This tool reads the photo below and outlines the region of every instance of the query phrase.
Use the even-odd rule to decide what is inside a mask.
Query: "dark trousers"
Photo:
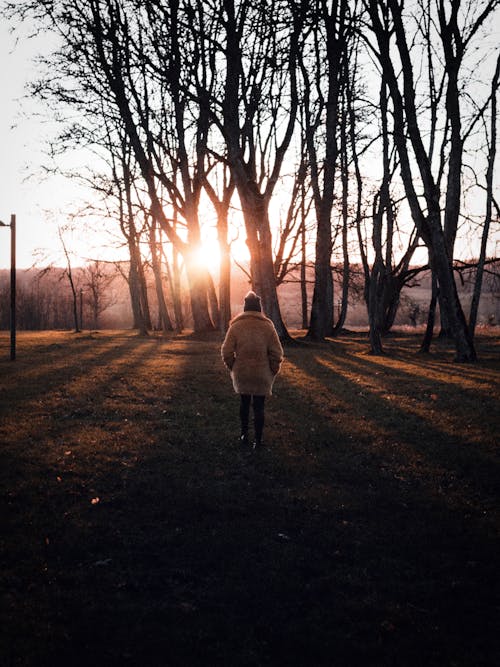
[[[241,430],[243,436],[248,434],[249,421],[250,405],[253,405],[255,439],[257,444],[261,444],[264,425],[264,414],[265,396],[257,395],[251,395],[241,394],[240,412]]]

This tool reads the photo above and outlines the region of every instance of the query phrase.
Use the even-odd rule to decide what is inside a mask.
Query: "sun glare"
[[[202,241],[194,252],[194,259],[195,263],[198,267],[207,269],[213,276],[217,276],[219,271],[220,263],[220,250],[218,242],[216,239]],[[233,262],[240,263],[245,263],[249,260],[248,249],[245,242],[233,242],[231,249],[231,257]]]
[[[217,272],[219,267],[220,257],[220,253],[218,243],[216,240],[208,240],[210,241],[205,241],[198,246],[194,252],[194,259],[197,266],[208,269],[212,273]]]

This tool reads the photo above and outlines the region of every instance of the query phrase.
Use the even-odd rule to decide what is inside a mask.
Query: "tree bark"
[[[499,84],[500,70],[500,56],[498,56],[496,68],[491,87],[491,107],[490,136],[488,162],[486,177],[486,209],[481,241],[481,245],[472,299],[470,307],[469,322],[469,330],[472,337],[474,336],[480,300],[486,255],[486,251],[492,215],[493,185],[494,168],[496,153],[497,131],[497,92]]]
[[[348,160],[347,149],[348,144],[347,135],[347,131],[348,115],[347,110],[344,106],[342,117],[341,140],[341,168],[342,190],[342,246],[343,262],[342,281],[341,304],[337,322],[335,324],[333,334],[336,335],[342,331],[347,316],[349,288],[350,268],[348,241],[348,234],[349,214],[348,210],[349,188]]]
[[[163,331],[173,331],[173,325],[168,310],[165,298],[161,268],[161,254],[158,250],[158,243],[156,237],[156,221],[152,219],[150,229],[150,247],[152,262],[152,268],[154,276],[158,308],[160,329]]]
[[[139,334],[143,336],[147,336],[148,330],[146,319],[143,308],[143,300],[141,297],[141,289],[140,272],[138,264],[137,249],[135,245],[135,241],[132,234],[130,234],[128,243],[130,260],[129,267],[129,278],[128,282],[131,299],[131,303],[133,316],[133,328],[138,330]]]
[[[431,298],[429,306],[426,329],[419,352],[423,353],[429,353],[434,331],[435,315],[438,298],[438,286],[437,277],[432,269],[432,279]]]
[[[452,258],[448,256],[447,243],[441,222],[440,195],[438,183],[433,178],[429,156],[426,152],[422,139],[415,102],[415,89],[412,64],[401,13],[401,7],[396,0],[389,0],[388,4],[394,23],[393,28],[402,65],[403,85],[403,92],[401,92],[391,56],[390,34],[388,27],[382,24],[379,13],[379,2],[375,0],[368,0],[368,9],[379,48],[379,58],[389,89],[393,105],[394,129],[394,137],[400,161],[403,181],[410,209],[419,233],[429,249],[431,263],[439,280],[440,308],[446,313],[454,340],[457,362],[475,361],[476,355],[457,292],[452,269]],[[421,208],[415,188],[407,140],[408,134],[422,181],[427,210],[425,214]],[[450,212],[448,220],[450,225],[454,212]],[[448,201],[454,203],[456,195]]]

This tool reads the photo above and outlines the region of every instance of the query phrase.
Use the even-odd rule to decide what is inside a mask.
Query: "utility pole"
[[[83,330],[83,290],[84,289],[80,288],[79,293],[79,305],[80,325],[80,329]]]
[[[0,226],[5,227],[10,227],[11,235],[11,260],[10,283],[10,359],[15,361],[16,355],[16,215],[11,213],[10,224],[0,221]]]

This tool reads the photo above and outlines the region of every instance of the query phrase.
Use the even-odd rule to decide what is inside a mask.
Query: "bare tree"
[[[92,318],[92,327],[95,329],[99,328],[99,320],[103,312],[115,303],[115,297],[111,290],[111,287],[116,277],[116,273],[109,270],[109,265],[99,260],[94,260],[82,267],[81,271],[82,275],[81,278],[80,299],[83,291],[85,294],[85,301],[90,310]],[[80,311],[80,325],[83,329],[83,315]]]
[[[281,316],[276,289],[269,207],[294,130],[298,104],[295,66],[302,19],[300,8],[287,0],[278,0],[272,3],[257,3],[247,0],[236,3],[232,0],[223,0],[220,18],[222,51],[219,56],[224,63],[222,99],[212,100],[215,113],[215,122],[224,139],[226,150],[225,158],[231,170],[242,209],[251,261],[251,276],[253,288],[261,295],[265,312],[273,321],[281,338],[287,338],[288,334]]]
[[[483,277],[486,258],[486,252],[492,216],[493,200],[493,179],[496,154],[497,132],[497,93],[499,85],[500,71],[500,56],[499,54],[491,85],[491,101],[489,146],[486,177],[486,206],[485,217],[482,234],[480,251],[473,294],[471,302],[469,318],[469,327],[473,337],[477,321],[477,316],[482,288]],[[496,216],[500,218],[499,211]]]
[[[28,1],[10,6],[22,16],[33,15],[42,24],[47,24],[60,35],[62,46],[49,60],[58,65],[58,75],[45,80],[38,92],[50,89],[52,98],[77,108],[97,126],[105,114],[118,117],[144,181],[153,214],[169,239],[183,255],[188,273],[195,330],[212,329],[212,324],[208,313],[206,277],[197,270],[193,250],[200,238],[197,206],[201,185],[197,177],[190,174],[187,128],[191,125],[191,108],[184,97],[181,80],[182,46],[182,26],[177,2],[164,3],[148,2],[138,11],[133,0],[117,0],[61,1],[57,3]],[[166,206],[159,193],[161,188],[168,193],[171,205],[187,220],[188,240],[181,238],[176,232],[166,212]],[[168,170],[169,160],[180,170],[180,181]],[[172,121],[168,127],[161,126],[167,117]]]
[[[335,175],[339,157],[338,133],[339,129],[341,91],[345,80],[350,37],[353,33],[354,19],[351,15],[348,1],[344,0],[331,4],[323,0],[318,0],[311,5],[309,29],[303,41],[299,62],[303,91],[303,107],[306,141],[316,217],[315,279],[308,336],[314,339],[321,339],[333,333],[333,282],[331,265],[332,243],[332,224],[331,220],[335,188]]]
[[[70,252],[64,237],[65,228],[59,225],[58,234],[65,258],[66,262],[66,266],[63,274],[68,280],[70,286],[72,297],[72,306],[73,318],[75,333],[80,333],[80,328],[78,316],[78,287],[74,278]]]
[[[486,2],[475,8],[468,2],[468,10],[462,11],[460,0],[447,3],[441,0],[437,4],[437,15],[432,22],[437,31],[432,47],[437,49],[439,42],[444,63],[443,84],[446,90],[444,108],[446,133],[442,142],[440,160],[436,174],[433,170],[431,148],[425,146],[423,121],[416,104],[414,67],[412,62],[410,25],[411,19],[404,15],[402,4],[395,0],[386,3],[376,0],[365,0],[364,4],[369,14],[370,24],[377,41],[376,54],[389,90],[394,115],[394,138],[401,166],[401,173],[410,209],[419,234],[429,249],[430,262],[439,282],[439,297],[441,310],[445,315],[455,342],[457,361],[473,361],[476,357],[474,346],[460,302],[453,274],[453,248],[460,211],[461,173],[463,158],[462,116],[460,106],[459,74],[466,48],[498,3]],[[447,167],[446,190],[442,214],[441,182],[444,174],[445,162]],[[423,198],[417,193],[415,169],[419,175],[423,190]],[[394,57],[397,52],[401,68],[401,77],[397,71]]]

